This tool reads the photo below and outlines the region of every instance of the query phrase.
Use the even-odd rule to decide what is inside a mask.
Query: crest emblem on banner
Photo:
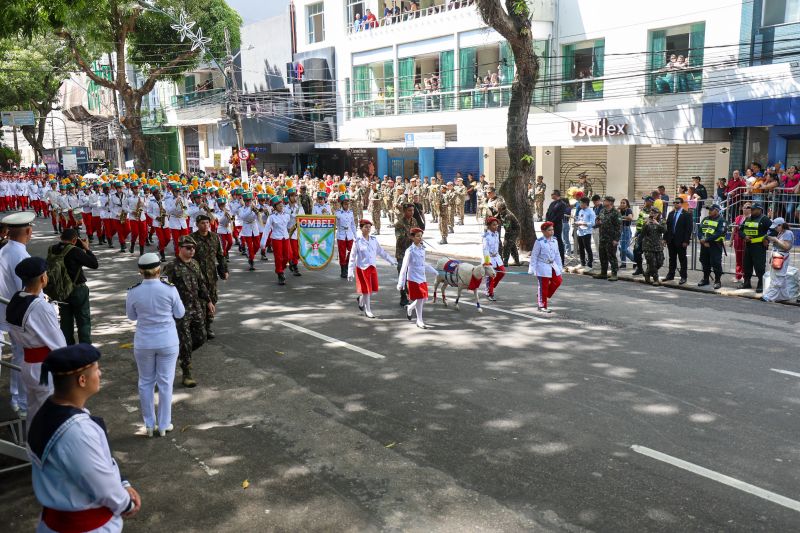
[[[332,260],[335,248],[335,229],[336,217],[325,215],[297,215],[296,222],[298,233],[299,255],[305,267],[310,270],[320,270],[325,268]]]

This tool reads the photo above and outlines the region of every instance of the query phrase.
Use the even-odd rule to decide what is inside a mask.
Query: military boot
[[[618,281],[618,276],[616,272],[612,272],[611,276],[609,278],[608,276],[608,281]]]
[[[293,265],[292,271],[294,276],[298,277],[302,276],[302,275],[299,271],[298,265]]]
[[[166,262],[166,259],[164,251],[163,250],[159,252],[160,260],[162,262]]]
[[[633,276],[641,275],[644,274],[642,268],[637,265],[632,273]]]
[[[144,252],[144,247],[145,246],[141,245],[139,247],[139,254],[140,256],[144,255],[145,251]]]
[[[340,272],[340,277],[344,279],[348,278],[347,277],[347,271],[348,267],[345,265],[341,265],[340,268],[341,274]]]
[[[443,236],[439,242],[437,243],[441,245],[448,244],[447,238]]]
[[[404,290],[401,290],[400,304],[398,305],[403,306],[408,306],[410,302],[408,299],[406,289],[402,289]]]
[[[716,289],[720,289],[722,286],[721,281],[719,277],[716,277],[714,283],[713,287],[716,291]]]
[[[286,283],[285,281],[285,277],[283,273],[278,273],[278,284],[281,285],[285,285]]]
[[[129,249],[129,253],[134,253],[135,245],[135,241],[132,240]]]
[[[645,272],[644,277],[645,283],[650,284],[651,284],[651,277],[647,274]]]
[[[661,284],[661,282],[658,275],[657,274],[653,276],[653,285],[656,286],[660,286]]]
[[[253,260],[248,260],[249,267],[249,271],[255,271],[254,262]]]
[[[758,282],[755,291],[757,293],[762,293],[763,291],[763,278],[758,278]]]
[[[197,385],[196,381],[192,377],[191,370],[191,366],[189,365],[182,368],[182,386],[189,388],[193,388]]]
[[[608,279],[608,276],[607,271],[604,271],[593,275],[592,277],[596,279]]]
[[[703,278],[699,283],[698,281],[697,286],[700,287],[706,286],[710,284],[710,280],[708,278]]]

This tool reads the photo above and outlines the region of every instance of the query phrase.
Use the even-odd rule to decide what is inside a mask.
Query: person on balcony
[[[355,16],[353,24],[353,31],[356,32],[362,31],[363,27],[363,22],[362,17],[360,13],[356,13]]]
[[[677,68],[677,58],[676,54],[671,54],[667,63],[658,72],[663,73],[663,75],[655,77],[656,92],[660,94],[673,92],[676,72]]]

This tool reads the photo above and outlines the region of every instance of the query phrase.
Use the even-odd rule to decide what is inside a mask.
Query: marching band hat
[[[327,197],[327,193],[324,191],[319,191],[316,196],[319,198],[325,199]]]
[[[160,266],[160,259],[159,255],[153,252],[149,252],[151,253],[146,253],[139,257],[137,264],[139,269],[146,270],[152,269]]]
[[[409,232],[412,235],[414,235],[418,233],[424,233],[424,230],[418,227],[414,227],[410,229]]]
[[[282,198],[279,196],[276,195],[272,197],[271,200],[272,205],[276,205],[283,202],[283,198]]]
[[[34,212],[28,211],[23,211],[25,212],[14,213],[7,215],[0,220],[0,223],[4,224],[10,228],[15,228],[31,226],[36,216]]]
[[[485,223],[487,226],[493,222],[498,222],[499,224],[499,220],[495,217],[491,217],[491,216],[486,218]]]
[[[198,223],[202,221],[209,221],[211,220],[209,216],[205,214],[199,214],[195,219],[197,224]]]
[[[54,350],[49,353],[42,365],[40,382],[47,385],[48,379],[48,374],[51,373],[55,376],[77,374],[95,363],[100,359],[101,355],[100,351],[91,344],[79,343]]]
[[[343,194],[338,197],[339,201],[342,202],[350,201],[350,197],[346,194]]]
[[[189,245],[192,246],[196,246],[196,241],[189,235],[185,235],[180,238],[179,242],[179,246],[181,247]]]
[[[252,200],[253,197],[251,192],[247,192],[243,194],[242,195],[243,200]]]
[[[221,197],[216,198],[216,202],[220,204],[222,204],[227,203],[227,199],[225,197],[219,196]]]
[[[361,219],[359,222],[359,227],[363,227],[365,225],[372,225],[372,223],[370,220],[366,219]]]
[[[554,228],[554,224],[555,223],[547,221],[549,222],[544,222],[541,226],[541,231],[545,230],[549,228]]]
[[[296,194],[297,192],[298,191],[294,188],[291,188],[291,187],[286,190],[286,194],[287,196],[292,194]]]
[[[40,257],[33,256],[24,259],[15,267],[14,272],[23,282],[37,278],[47,271],[47,265],[46,260]]]

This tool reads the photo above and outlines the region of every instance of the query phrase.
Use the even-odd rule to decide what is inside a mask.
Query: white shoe
[[[365,314],[366,317],[372,319],[376,318],[376,316],[370,312],[368,311],[366,311]]]
[[[539,307],[537,308],[539,312],[547,313],[551,313],[552,312],[550,309],[543,307]]]
[[[430,329],[430,327],[423,323],[419,322],[417,322],[416,325],[418,328],[423,329]]]
[[[153,437],[154,432],[154,428],[150,427],[146,427],[145,430],[146,430],[146,434],[148,438]]]
[[[159,434],[161,437],[165,437],[167,432],[169,432],[173,431],[174,427],[173,424],[170,424],[167,428],[163,429],[159,429]]]

